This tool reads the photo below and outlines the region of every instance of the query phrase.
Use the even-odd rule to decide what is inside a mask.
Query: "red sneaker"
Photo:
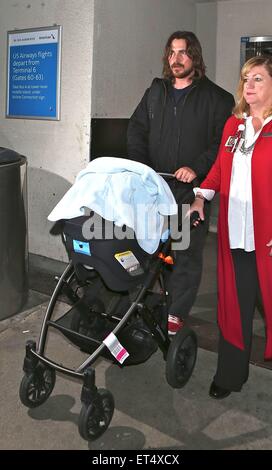
[[[174,335],[183,327],[184,323],[182,319],[176,316],[172,315],[168,315],[168,335],[172,336],[173,335]]]

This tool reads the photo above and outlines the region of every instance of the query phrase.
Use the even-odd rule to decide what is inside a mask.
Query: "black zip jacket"
[[[181,167],[187,166],[194,170],[200,181],[204,179],[215,160],[219,146],[224,125],[231,112],[234,105],[234,100],[232,95],[209,80],[206,76],[194,81],[185,97],[176,104],[172,89],[171,81],[155,78],[150,89],[147,89],[141,101],[132,116],[129,123],[127,137],[128,158],[150,165],[155,171],[173,173]]]

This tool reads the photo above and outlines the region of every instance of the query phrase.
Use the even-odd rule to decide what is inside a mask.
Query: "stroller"
[[[94,363],[100,356],[122,367],[143,363],[160,348],[166,364],[165,374],[168,384],[174,388],[181,388],[187,383],[195,366],[197,351],[197,336],[186,324],[170,341],[167,332],[167,293],[164,286],[163,271],[167,265],[173,263],[171,252],[171,238],[169,233],[166,240],[161,241],[155,253],[149,254],[141,248],[131,230],[131,236],[122,239],[121,233],[124,227],[114,230],[112,239],[105,238],[107,220],[100,218],[102,237],[87,240],[83,235],[83,226],[90,221],[90,217],[85,215],[63,221],[62,234],[69,257],[69,263],[59,279],[48,305],[41,329],[38,347],[34,341],[27,341],[23,369],[25,374],[22,379],[19,393],[21,402],[28,408],[34,408],[45,402],[53,391],[56,379],[56,370],[83,382],[81,394],[82,407],[79,417],[78,426],[81,437],[89,441],[96,439],[104,433],[110,424],[114,411],[114,398],[109,390],[96,388]],[[61,332],[70,342],[82,351],[88,354],[88,358],[76,369],[67,368],[45,356],[45,349],[49,328],[54,328]],[[62,316],[55,319],[56,302],[64,296],[70,307]]]

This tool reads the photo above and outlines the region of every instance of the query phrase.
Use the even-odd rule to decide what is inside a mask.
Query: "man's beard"
[[[172,73],[174,78],[177,78],[182,79],[187,77],[191,75],[194,71],[194,69],[192,65],[189,69],[184,70],[184,66],[181,64],[173,64],[173,65],[171,68]],[[173,68],[178,65],[180,67],[182,67],[182,70],[178,71],[174,71]]]

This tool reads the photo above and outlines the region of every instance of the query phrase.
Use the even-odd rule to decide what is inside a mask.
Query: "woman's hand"
[[[269,254],[269,256],[272,256],[272,238],[266,245],[267,247],[271,247]]]
[[[204,213],[204,205],[205,199],[201,197],[197,196],[196,195],[195,201],[191,204],[190,209],[188,212],[187,216],[190,217],[193,212],[198,212],[199,216],[199,220],[198,218],[193,224],[194,226],[198,226],[200,222],[205,220]]]

